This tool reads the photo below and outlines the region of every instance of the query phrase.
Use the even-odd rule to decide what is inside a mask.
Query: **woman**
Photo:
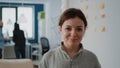
[[[90,51],[87,50],[83,48],[83,46],[81,42],[82,39],[85,33],[87,26],[87,22],[85,17],[82,11],[78,9],[72,8],[70,8],[63,12],[63,13],[60,18],[59,25],[59,30],[62,36],[63,41],[61,42],[60,47],[57,48],[46,53],[43,57],[40,64],[40,68],[101,68],[101,67],[97,58],[95,54]]]

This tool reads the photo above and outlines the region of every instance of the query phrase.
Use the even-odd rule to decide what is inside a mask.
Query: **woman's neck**
[[[63,47],[64,49],[70,57],[72,60],[74,57],[79,51],[81,47],[81,45],[72,46],[68,46],[63,44]]]

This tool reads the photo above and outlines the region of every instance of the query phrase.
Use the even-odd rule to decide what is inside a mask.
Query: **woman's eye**
[[[64,28],[69,31],[72,29],[68,28]]]
[[[84,29],[80,28],[77,28],[77,31],[82,31]]]

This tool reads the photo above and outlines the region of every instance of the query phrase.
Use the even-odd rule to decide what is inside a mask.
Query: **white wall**
[[[120,68],[120,61],[119,56],[120,58],[120,40],[119,42],[120,38],[120,32],[119,28],[120,24],[120,8],[117,6],[120,6],[120,0],[92,0],[94,1],[90,0],[92,1],[88,1],[89,6],[87,11],[83,12],[89,14],[88,21],[89,26],[88,27],[88,31],[87,29],[86,34],[83,40],[84,47],[92,51],[97,55],[102,67],[103,68]],[[80,0],[69,0],[69,7],[71,7],[80,8],[81,6]],[[105,9],[101,10],[99,8],[99,4],[102,2],[106,3],[105,4]],[[105,25],[106,29],[105,32],[100,32],[100,29],[101,25]],[[100,13],[103,12],[107,15],[106,16],[104,19],[100,18]],[[92,5],[96,5],[96,9],[92,9],[91,7]],[[96,19],[92,19],[94,15],[95,13],[97,16],[97,18]],[[84,0],[82,1],[87,1],[85,0]]]
[[[58,20],[61,13],[61,0],[55,0],[53,1],[49,0],[48,2],[47,0],[46,7],[46,16],[47,14],[46,19],[46,35],[48,38],[50,42],[50,47],[53,48],[57,47],[60,40],[60,36],[58,30]]]

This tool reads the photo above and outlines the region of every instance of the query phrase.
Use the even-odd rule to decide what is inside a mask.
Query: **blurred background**
[[[14,23],[17,21],[20,25],[20,28],[25,31],[24,32],[26,39],[27,39],[26,44],[28,47],[26,50],[27,58],[31,58],[32,52],[37,53],[37,50],[42,50],[42,48],[40,40],[41,37],[46,37],[49,41],[50,50],[51,49],[53,49],[59,46],[61,39],[60,35],[58,31],[58,22],[60,14],[66,9],[69,8],[76,8],[81,9],[84,13],[87,19],[88,23],[88,28],[82,42],[85,48],[89,50],[90,50],[96,54],[101,64],[102,68],[120,68],[120,64],[119,66],[120,61],[119,56],[120,58],[120,52],[119,54],[120,48],[120,32],[119,28],[120,22],[119,24],[120,16],[120,7],[119,9],[120,3],[119,5],[120,1],[118,0],[0,0],[0,20],[4,21],[3,22],[3,30],[2,32],[4,37],[5,43],[5,47],[8,47],[4,54],[4,58],[15,58],[13,54],[11,57],[11,53],[15,53],[13,52],[9,52],[13,50],[8,51],[14,44],[12,40],[13,34]],[[41,57],[42,59],[42,55],[37,58],[34,59],[40,60]]]

